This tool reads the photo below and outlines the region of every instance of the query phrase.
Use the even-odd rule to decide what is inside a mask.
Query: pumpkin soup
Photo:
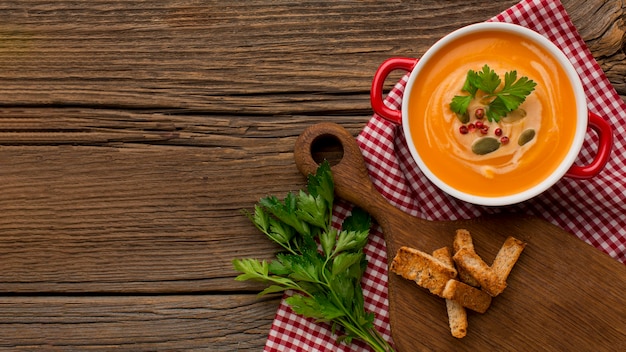
[[[415,148],[427,168],[445,183],[462,192],[483,197],[495,197],[511,195],[532,188],[553,173],[568,152],[574,137],[576,126],[576,108],[574,92],[566,74],[555,59],[539,46],[516,34],[500,32],[482,32],[469,35],[449,43],[426,63],[415,80],[408,105],[410,118],[408,124]],[[502,116],[494,116],[488,105],[494,99],[479,91],[467,106],[467,115],[461,116],[452,110],[451,103],[455,97],[461,95],[469,72],[477,72],[490,69],[500,77],[527,79],[534,83],[532,91],[518,107]]]

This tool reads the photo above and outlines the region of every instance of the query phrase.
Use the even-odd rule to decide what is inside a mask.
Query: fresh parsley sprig
[[[241,259],[233,260],[234,269],[242,273],[235,279],[239,281],[256,280],[270,284],[259,295],[290,290],[294,292],[285,302],[298,314],[329,324],[332,332],[339,335],[338,340],[350,343],[354,339],[362,340],[378,352],[394,351],[390,344],[384,340],[374,327],[374,314],[365,311],[361,280],[367,264],[363,249],[367,242],[371,221],[369,214],[359,208],[354,208],[350,216],[344,220],[340,229],[332,228],[332,213],[334,198],[334,185],[329,162],[323,162],[318,168],[315,175],[310,175],[308,179],[307,192],[289,193],[282,202],[274,196],[263,197],[254,208],[254,214],[246,213],[257,228],[269,238],[284,249],[273,260]]]
[[[499,122],[501,118],[505,116],[510,112],[517,109],[525,100],[528,95],[535,89],[536,83],[527,77],[523,77],[517,78],[517,71],[513,70],[505,73],[503,87],[499,89],[502,82],[498,74],[487,65],[484,65],[481,71],[468,70],[462,90],[470,95],[456,95],[452,100],[450,107],[452,111],[461,116],[465,115],[472,100],[476,98],[476,94],[479,90],[487,94],[481,98],[490,102],[487,106],[486,115],[489,121]]]

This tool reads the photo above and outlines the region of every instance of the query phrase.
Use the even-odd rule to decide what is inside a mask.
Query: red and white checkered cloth
[[[411,157],[401,128],[376,115],[372,117],[357,139],[365,159],[372,181],[380,192],[394,205],[408,213],[421,218],[433,220],[450,220],[475,217],[485,214],[504,211],[517,211],[541,217],[553,223],[606,253],[622,263],[626,263],[626,171],[623,166],[626,162],[626,105],[616,92],[593,57],[559,1],[525,0],[489,20],[514,23],[530,28],[547,37],[563,50],[579,73],[586,91],[589,109],[608,120],[614,129],[614,145],[612,157],[601,174],[589,180],[563,179],[543,194],[523,203],[505,208],[492,208],[477,206],[454,199],[436,188],[419,170]],[[301,317],[292,312],[283,299],[279,307],[266,343],[265,351],[368,351],[369,347],[359,342],[349,345],[337,343],[328,326]],[[387,340],[391,341],[388,310],[386,246],[380,229],[373,229],[365,251],[369,264],[362,283],[367,311],[376,312],[375,326]],[[596,135],[589,133],[576,164],[587,165],[593,158]],[[390,107],[399,108],[408,75],[395,85],[385,101]],[[341,203],[336,206],[337,221],[343,219],[351,209],[350,204]]]

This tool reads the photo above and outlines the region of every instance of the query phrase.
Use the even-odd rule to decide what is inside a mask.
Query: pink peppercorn
[[[477,119],[481,119],[484,118],[485,112],[483,108],[479,108],[475,110],[475,116]]]

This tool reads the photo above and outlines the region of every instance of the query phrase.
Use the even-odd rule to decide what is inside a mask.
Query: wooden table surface
[[[73,350],[182,351],[259,351],[263,347],[281,296],[256,297],[261,285],[235,282],[231,261],[235,257],[270,258],[276,250],[240,212],[251,208],[259,198],[271,194],[280,196],[303,187],[305,180],[294,167],[293,147],[296,137],[308,126],[323,121],[336,121],[356,135],[371,116],[369,89],[374,71],[384,59],[395,56],[419,57],[434,41],[458,27],[485,20],[512,5],[517,1],[238,1],[156,0],[134,1],[0,1],[0,350],[69,351]],[[577,27],[621,97],[626,98],[625,28],[626,6],[622,0],[562,0]]]

